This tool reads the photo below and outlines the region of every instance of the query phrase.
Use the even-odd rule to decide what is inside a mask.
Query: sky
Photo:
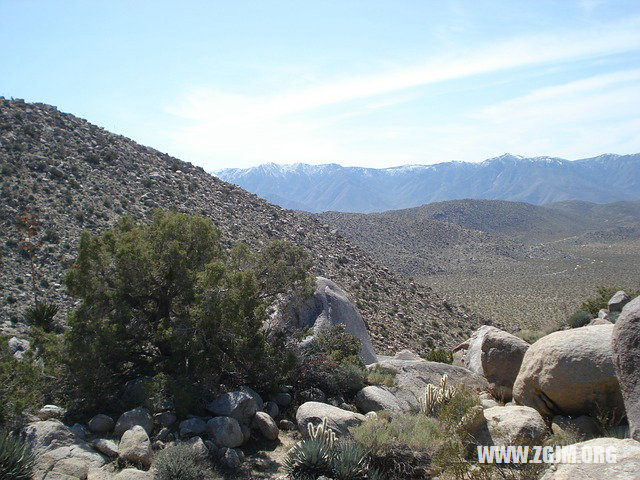
[[[460,161],[479,161],[508,152],[528,156],[553,156],[576,160],[605,153],[640,153],[640,0],[322,0],[258,1],[68,0],[0,0],[0,96],[50,104],[102,127],[212,171],[229,167],[247,167],[265,163],[338,163],[344,165],[375,167]]]

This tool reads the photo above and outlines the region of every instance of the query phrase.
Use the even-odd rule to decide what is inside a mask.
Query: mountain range
[[[640,199],[640,154],[624,155],[607,154],[575,161],[549,157],[527,158],[510,153],[478,163],[449,162],[432,165],[412,165],[380,169],[342,166],[336,164],[312,165],[301,163],[290,165],[279,165],[271,163],[245,169],[229,168],[212,172],[219,177],[285,208],[315,212],[332,211],[365,213],[408,208],[430,203],[459,199],[479,199],[515,201],[538,205],[571,200],[577,200],[601,204],[619,201]]]

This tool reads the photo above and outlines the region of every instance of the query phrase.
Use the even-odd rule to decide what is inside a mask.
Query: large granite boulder
[[[614,353],[614,362],[623,397],[630,428],[631,437],[640,442],[640,295],[625,306],[613,329],[612,346]]]
[[[449,385],[457,386],[464,385],[469,388],[476,391],[486,390],[489,386],[485,378],[465,368],[437,362],[426,361],[412,352],[406,350],[397,353],[394,357],[380,356],[377,365],[396,371],[395,383],[394,387],[389,387],[389,391],[396,397],[403,412],[418,411],[418,400],[423,394],[427,384],[439,385],[443,374],[447,375]]]
[[[306,402],[299,407],[296,413],[296,421],[300,432],[305,436],[308,434],[308,423],[315,425],[322,423],[323,419],[327,418],[329,427],[338,435],[349,435],[349,427],[360,425],[365,419],[364,415],[339,408],[328,404],[317,402]]]
[[[484,325],[474,332],[468,343],[468,348],[464,357],[464,366],[473,372],[482,376],[488,380],[490,393],[495,397],[508,401],[512,400],[512,392],[513,384],[518,374],[523,357],[530,345],[522,339],[492,326]]]
[[[336,324],[343,324],[347,332],[355,336],[361,343],[360,357],[365,364],[370,364],[377,361],[369,333],[362,317],[354,304],[349,298],[346,292],[332,281],[322,277],[317,277],[314,293],[304,304],[293,312],[297,325],[302,328],[313,327],[314,335],[322,331],[326,331]]]
[[[231,417],[222,416],[220,417],[215,417],[207,422],[207,432],[212,441],[219,447],[236,448],[243,444],[244,440],[244,436],[240,424],[236,419]]]
[[[483,410],[489,435],[486,441],[481,442],[484,445],[495,445],[540,444],[548,432],[545,422],[539,412],[530,407],[522,406],[497,406]]]
[[[552,333],[540,339],[529,348],[525,355],[513,388],[513,397],[517,404],[533,407],[550,420],[554,415],[590,415],[595,417],[603,411],[619,417],[625,413],[620,387],[615,373],[611,343],[613,325],[585,326],[584,327]]]
[[[606,438],[599,438],[572,445],[576,448],[576,459],[581,463],[555,463],[548,468],[540,480],[601,480],[605,479],[618,480],[637,480],[640,476],[640,443],[630,439]],[[582,451],[595,453],[602,462],[582,462]],[[607,459],[607,454],[615,453],[615,464],[612,458]],[[583,446],[588,448],[583,450]]]
[[[59,475],[71,471],[75,472],[87,470],[93,467],[97,468],[106,464],[107,458],[94,450],[84,441],[80,439],[67,427],[61,421],[53,420],[40,421],[29,424],[23,429],[23,436],[31,447],[36,458],[36,463],[34,473],[34,480],[42,480],[54,478],[52,472],[56,471]]]

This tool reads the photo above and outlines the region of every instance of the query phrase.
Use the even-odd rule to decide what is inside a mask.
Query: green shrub
[[[574,313],[568,318],[566,322],[569,327],[573,328],[577,328],[582,327],[588,324],[593,318],[592,314],[588,312],[583,310],[579,310]]]
[[[391,368],[383,367],[377,364],[375,366],[367,371],[367,375],[366,380],[368,384],[375,385],[383,385],[388,387],[392,387],[395,385],[397,372]]]
[[[26,320],[28,324],[41,328],[46,332],[50,332],[54,330],[54,318],[60,308],[56,305],[45,302],[38,302],[33,306],[28,308],[26,312]]]
[[[472,407],[480,404],[480,400],[476,393],[464,385],[457,386],[454,394],[448,402],[442,405],[438,413],[438,419],[449,428],[455,428]]]
[[[599,309],[606,309],[608,306],[608,302],[611,298],[619,289],[602,286],[597,288],[597,293],[595,297],[591,297],[584,300],[580,307],[580,311],[588,312],[593,318],[598,315]]]
[[[346,362],[339,365],[330,379],[330,383],[328,386],[329,393],[352,395],[356,393],[364,387],[365,373],[364,369],[350,362]]]
[[[453,357],[452,353],[448,351],[441,348],[433,349],[426,355],[426,360],[431,361],[449,364],[453,363]]]
[[[150,225],[139,224],[125,216],[115,227],[97,237],[85,231],[79,242],[77,259],[67,274],[65,282],[71,295],[80,300],[80,305],[69,314],[65,343],[70,371],[77,377],[74,395],[85,408],[106,407],[118,397],[126,380],[163,374],[170,378],[176,378],[205,392],[223,382],[229,384],[250,384],[262,391],[269,391],[284,381],[294,365],[295,357],[286,347],[284,334],[263,330],[267,307],[280,294],[308,294],[310,259],[303,249],[284,242],[275,242],[256,253],[245,244],[238,244],[228,253],[223,250],[220,231],[207,218],[155,211]]]
[[[31,480],[35,460],[28,446],[4,429],[0,429],[0,478],[4,480]]]
[[[177,443],[159,452],[156,456],[153,463],[158,480],[200,480],[212,478],[213,472],[205,460],[190,445],[182,443]]]

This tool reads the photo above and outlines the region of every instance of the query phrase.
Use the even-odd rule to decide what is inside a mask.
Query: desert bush
[[[367,375],[366,380],[368,384],[375,385],[383,385],[388,387],[392,387],[395,385],[397,372],[390,368],[383,367],[377,364],[367,371]]]
[[[337,366],[333,375],[329,377],[328,392],[330,393],[352,395],[356,393],[365,386],[365,378],[366,374],[364,369],[354,363],[348,362],[344,362]]]
[[[582,327],[588,324],[593,318],[592,314],[586,311],[582,310],[578,310],[568,317],[566,324],[572,328],[577,328]]]
[[[178,443],[162,450],[156,455],[153,464],[158,480],[194,480],[213,479],[214,473],[207,463],[205,459],[188,444]]]
[[[453,363],[453,356],[451,352],[447,350],[440,348],[435,349],[431,349],[424,359],[431,361],[449,364]]]
[[[222,246],[220,232],[209,220],[202,217],[155,211],[150,225],[139,224],[124,216],[115,227],[98,236],[85,232],[80,239],[77,258],[64,280],[69,292],[81,302],[69,315],[65,342],[70,372],[78,377],[74,394],[78,405],[97,409],[96,399],[106,405],[115,400],[127,380],[164,374],[169,378],[178,378],[205,393],[222,382],[229,384],[250,384],[262,391],[268,391],[281,383],[294,365],[295,357],[286,346],[284,334],[263,330],[267,306],[276,297],[285,293],[294,297],[308,293],[310,259],[303,249],[284,242],[276,242],[257,252],[240,243],[227,254]]]
[[[30,450],[26,444],[4,429],[0,429],[0,478],[4,480],[31,480],[35,460]]]
[[[438,413],[437,418],[447,426],[453,428],[458,425],[461,420],[469,411],[473,407],[480,404],[480,400],[475,392],[464,385],[460,385],[456,387],[455,392],[448,402],[444,403],[441,407]]]

